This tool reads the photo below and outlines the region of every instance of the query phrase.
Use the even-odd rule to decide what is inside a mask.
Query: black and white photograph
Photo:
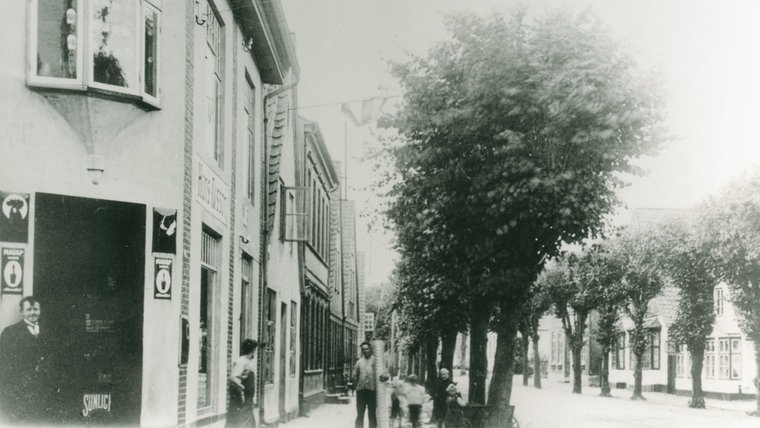
[[[4,2],[0,76],[0,427],[491,428],[747,428],[760,426],[760,106],[760,1],[740,0],[17,0]]]

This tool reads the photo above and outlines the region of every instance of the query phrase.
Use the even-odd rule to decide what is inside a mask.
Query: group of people
[[[438,428],[457,428],[464,427],[464,417],[463,408],[466,404],[450,376],[450,372],[445,368],[441,368],[438,378],[434,380],[430,398],[423,387],[418,382],[418,377],[414,374],[407,376],[405,382],[400,380],[393,382],[392,389],[391,420],[403,420],[402,403],[406,403],[407,413],[413,428],[420,428],[420,414],[423,403],[432,397],[433,408],[430,424],[436,424]]]
[[[366,413],[370,428],[377,428],[376,406],[377,389],[376,378],[383,382],[389,379],[384,367],[379,367],[376,361],[369,343],[365,342],[361,344],[362,357],[357,362],[354,369],[353,378],[356,389],[356,396],[357,416],[355,422],[355,428],[363,428]],[[463,410],[465,403],[452,380],[448,369],[442,368],[434,384],[432,391],[433,410],[431,422],[437,424],[438,428],[458,428],[465,426]],[[400,421],[406,415],[414,428],[421,427],[420,417],[423,404],[431,398],[423,386],[419,384],[418,377],[414,374],[410,374],[403,380],[396,380],[391,383],[391,419]]]

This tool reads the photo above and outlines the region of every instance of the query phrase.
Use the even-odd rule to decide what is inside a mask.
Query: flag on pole
[[[387,98],[383,97],[376,97],[356,102],[342,103],[341,111],[353,122],[355,126],[363,126],[369,123],[379,116]]]

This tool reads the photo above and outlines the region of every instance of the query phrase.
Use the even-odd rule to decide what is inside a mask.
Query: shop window
[[[148,0],[129,2],[114,0],[75,0],[51,1],[31,0],[29,57],[30,61],[28,84],[34,86],[87,91],[101,91],[130,100],[140,99],[157,107],[159,100],[159,73],[158,64],[161,17],[160,0]]]
[[[200,338],[198,376],[198,409],[202,411],[213,410],[213,391],[215,391],[215,367],[214,350],[216,346],[214,311],[217,306],[218,278],[218,273],[220,265],[220,242],[218,236],[213,235],[210,231],[204,230],[201,235],[201,274],[199,296],[199,318]]]
[[[277,300],[277,293],[273,290],[267,289],[264,311],[264,318],[266,324],[264,328],[264,338],[262,370],[262,377],[265,383],[270,384],[274,383],[274,356],[276,336],[276,322]]]

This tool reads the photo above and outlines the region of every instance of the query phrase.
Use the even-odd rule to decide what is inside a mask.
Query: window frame
[[[246,193],[250,205],[255,206],[256,172],[256,155],[255,151],[256,139],[256,116],[255,112],[256,102],[256,88],[247,70],[244,72],[245,85],[245,97],[243,109],[246,118],[245,129],[247,152],[247,163],[246,167],[248,176],[246,182],[247,186]]]
[[[625,370],[625,360],[626,338],[626,332],[621,332],[617,334],[616,343],[616,352],[617,356],[616,357],[617,363],[615,369],[618,370]]]
[[[742,350],[741,337],[733,337],[722,337],[718,338],[717,356],[718,364],[718,379],[737,380],[742,380]],[[738,373],[734,376],[734,371],[735,367],[734,362],[735,357],[738,357]],[[727,375],[722,374],[725,367]],[[726,346],[725,351],[722,346],[725,342]],[[736,353],[734,349],[734,344],[736,344]],[[725,357],[726,364],[723,363]]]
[[[274,375],[275,363],[275,347],[277,328],[277,292],[267,287],[265,294],[264,321],[265,325],[263,331],[265,335],[262,348],[263,355],[262,368],[262,378],[265,384],[274,384],[275,374]]]
[[[284,242],[307,242],[308,238],[306,234],[308,216],[305,199],[308,191],[308,187],[290,186],[280,185],[280,239]]]
[[[289,342],[289,374],[291,378],[295,377],[297,374],[297,330],[298,308],[297,302],[291,300],[290,307],[290,316],[289,335],[290,333]]]
[[[202,407],[198,401],[198,411],[202,413],[212,412],[216,410],[216,396],[214,392],[219,381],[217,373],[218,360],[214,358],[214,351],[217,347],[218,336],[216,318],[216,307],[219,297],[222,263],[222,237],[211,229],[203,225],[201,232],[201,250],[200,259],[201,279],[204,271],[210,272],[210,276],[205,295],[208,322],[206,326],[207,333],[206,376],[206,404]],[[198,303],[199,307],[199,333],[202,341],[202,330],[200,324],[200,320],[203,316],[202,309],[203,294]],[[201,365],[199,360],[198,371],[199,375],[198,390],[198,400],[201,398],[200,381]],[[199,357],[203,357],[203,349],[199,347]],[[199,292],[203,293],[203,286]]]
[[[724,315],[725,310],[724,305],[725,301],[724,296],[724,289],[719,285],[714,288],[714,310],[716,315]]]
[[[136,101],[152,108],[160,108],[161,78],[161,52],[162,8],[159,0],[141,0],[133,3],[135,10],[133,28],[134,32],[134,69],[130,73],[130,78],[135,82],[126,88],[94,81],[94,55],[96,50],[93,0],[72,0],[77,12],[75,33],[77,40],[76,45],[75,78],[44,76],[38,74],[39,32],[40,28],[39,15],[41,0],[30,0],[29,4],[26,84],[31,87],[72,91],[106,95],[112,98],[132,102]],[[149,11],[156,13],[155,74],[156,96],[145,92],[145,19]]]
[[[716,355],[715,338],[708,338],[705,345],[704,359],[704,363],[703,367],[704,375],[706,379],[714,379],[716,376]]]

